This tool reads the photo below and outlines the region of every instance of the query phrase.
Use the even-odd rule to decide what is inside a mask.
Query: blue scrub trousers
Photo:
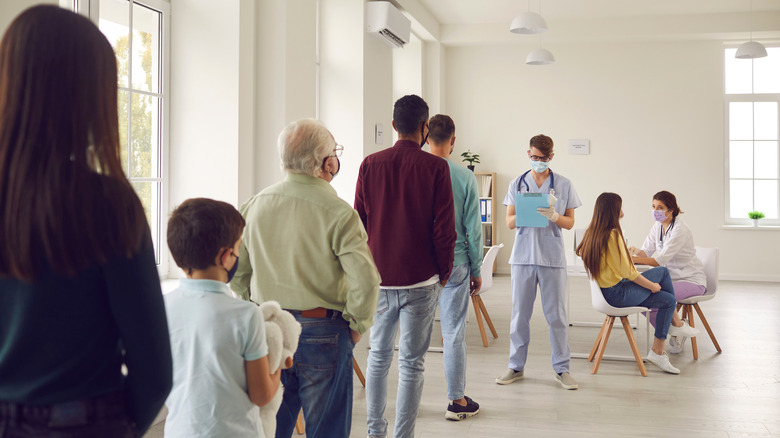
[[[565,268],[557,268],[532,265],[521,265],[511,264],[511,278],[513,298],[513,306],[510,330],[510,347],[509,368],[519,371],[524,370],[530,341],[530,323],[538,284],[540,292],[544,314],[549,326],[549,337],[552,350],[552,365],[555,373],[569,372],[570,355],[565,308],[565,290],[567,277]]]

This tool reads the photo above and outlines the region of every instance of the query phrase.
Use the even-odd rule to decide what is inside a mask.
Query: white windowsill
[[[726,230],[735,231],[733,230],[742,231],[780,231],[780,226],[764,226],[760,225],[757,227],[750,225],[723,225],[720,227],[722,230]]]

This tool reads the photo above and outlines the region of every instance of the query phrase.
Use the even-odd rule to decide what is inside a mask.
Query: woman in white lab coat
[[[666,266],[672,278],[675,296],[677,301],[699,295],[703,295],[706,291],[706,279],[702,263],[696,255],[693,237],[689,228],[678,216],[681,212],[674,194],[667,191],[660,191],[653,196],[652,213],[655,221],[641,248],[630,247],[629,251],[635,264],[644,264],[652,266]],[[671,337],[669,343],[669,351],[673,353],[679,353],[682,349],[686,338]],[[651,324],[655,325],[656,311],[651,311],[649,318]],[[680,320],[676,311],[673,319]]]

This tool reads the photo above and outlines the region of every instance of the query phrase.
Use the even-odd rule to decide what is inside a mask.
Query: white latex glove
[[[543,208],[544,207],[539,207],[538,209],[537,207],[537,212],[542,215],[549,219],[551,222],[555,223],[558,219],[560,217],[559,213],[556,212],[553,207]]]
[[[633,246],[629,246],[628,249],[629,254],[632,256],[637,256],[640,252],[641,250]]]
[[[557,201],[557,199],[553,194],[549,194],[549,205],[550,207],[554,206]]]

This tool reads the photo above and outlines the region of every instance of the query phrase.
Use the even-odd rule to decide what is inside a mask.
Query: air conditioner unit
[[[374,1],[366,3],[366,12],[367,32],[376,37],[392,48],[396,47],[401,48],[405,44],[409,42],[411,26],[411,21],[407,18],[389,2],[385,1]]]

